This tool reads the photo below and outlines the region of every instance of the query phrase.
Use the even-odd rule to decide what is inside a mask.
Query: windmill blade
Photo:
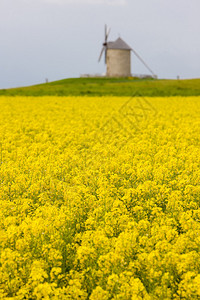
[[[104,31],[105,37],[105,43],[106,41],[107,37],[106,39],[107,35],[107,25],[105,23],[105,33]]]
[[[107,40],[110,33],[110,29],[111,31],[110,27],[108,30],[106,23],[105,25],[105,40],[103,44],[103,48],[102,49],[99,57],[98,62],[100,62],[102,56],[104,51],[105,51],[105,56],[104,61],[106,65],[107,59]]]
[[[107,61],[107,47],[105,47],[105,55],[104,62],[106,65]]]
[[[105,51],[105,47],[103,47],[100,54],[98,61],[99,63],[100,61],[102,56],[104,51]]]
[[[155,78],[156,76],[152,70],[150,68],[139,55],[133,48],[131,49],[133,52],[137,57],[144,65],[150,72]]]
[[[109,28],[106,34],[105,42],[106,40],[106,43],[111,30],[111,28]]]
[[[111,28],[108,29],[106,23],[105,25],[105,42],[104,42],[106,45],[107,41],[107,40],[111,30]]]

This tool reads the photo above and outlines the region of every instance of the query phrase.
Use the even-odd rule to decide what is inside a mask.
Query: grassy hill
[[[33,96],[41,96],[50,95],[67,96],[71,95],[76,96],[84,95],[91,96],[101,96],[105,95],[124,96],[136,95],[151,96],[193,96],[200,95],[200,79],[180,80],[161,80],[149,79],[127,78],[74,78],[70,79],[65,79],[53,82],[42,84],[26,87],[8,89],[4,89],[0,90],[0,95],[9,95],[16,96],[14,95]]]

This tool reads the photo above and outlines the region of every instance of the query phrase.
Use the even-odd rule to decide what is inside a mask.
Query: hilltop
[[[200,79],[179,80],[149,79],[139,79],[134,77],[132,78],[76,78],[66,79],[32,86],[0,90],[0,95],[13,96],[19,95],[24,96],[44,96],[48,95],[67,96],[85,96],[83,95],[92,96],[101,96],[105,95],[122,96],[140,95],[147,96],[195,96],[200,95]]]

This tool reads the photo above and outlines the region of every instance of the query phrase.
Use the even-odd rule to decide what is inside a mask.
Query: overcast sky
[[[103,60],[98,64],[98,59],[104,37],[104,24],[106,23],[111,29],[109,40],[115,40],[120,36],[128,44],[136,50],[159,78],[174,78],[178,75],[182,78],[195,78],[200,77],[200,0],[79,0],[0,0],[0,88],[4,88],[31,85],[44,82],[46,77],[50,81],[73,77],[78,77],[82,74],[105,73],[106,68]],[[132,54],[132,74],[148,74],[148,72],[136,57]]]

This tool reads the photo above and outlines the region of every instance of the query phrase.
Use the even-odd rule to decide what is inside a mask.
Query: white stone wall
[[[107,74],[105,74],[109,77],[126,77],[131,76],[131,54],[130,50],[125,50],[111,49],[107,49]]]

